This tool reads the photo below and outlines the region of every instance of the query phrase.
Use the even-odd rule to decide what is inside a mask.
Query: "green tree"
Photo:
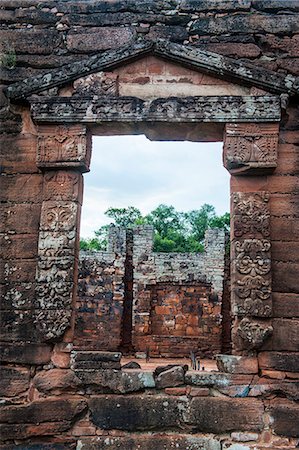
[[[138,209],[134,207],[130,206],[126,208],[114,208],[110,207],[105,213],[106,216],[114,220],[115,225],[122,226],[120,227],[130,228],[134,225],[139,224],[142,220],[142,215],[139,209]]]
[[[204,243],[205,231],[209,228],[222,228],[229,230],[230,217],[229,213],[219,216],[216,215],[214,206],[207,204],[202,205],[199,210],[194,210],[184,213],[178,211],[172,206],[161,204],[147,215],[142,217],[140,210],[134,207],[130,206],[126,208],[110,208],[104,213],[112,219],[115,225],[130,228],[142,224],[151,224],[154,229],[154,251],[159,252],[202,252],[204,249]],[[80,241],[80,249],[101,250],[105,250],[107,243],[107,235],[109,226],[105,225],[95,232],[95,238]]]

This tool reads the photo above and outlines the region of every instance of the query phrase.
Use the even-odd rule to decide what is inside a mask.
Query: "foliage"
[[[115,225],[130,228],[142,224],[149,224],[153,226],[154,230],[154,251],[159,252],[203,252],[205,231],[209,228],[222,228],[229,231],[230,218],[230,214],[226,213],[217,217],[214,206],[206,204],[202,205],[200,209],[187,212],[179,212],[172,206],[161,204],[147,215],[143,216],[137,208],[130,206],[127,208],[110,208],[104,213],[112,219]],[[105,250],[107,242],[107,234],[109,226],[105,225],[95,232],[95,238],[80,241],[80,249],[99,250]]]
[[[5,67],[3,68],[11,69],[15,68],[16,64],[16,53],[14,48],[7,44],[3,46],[5,47],[4,48],[3,50],[0,54],[0,67]]]

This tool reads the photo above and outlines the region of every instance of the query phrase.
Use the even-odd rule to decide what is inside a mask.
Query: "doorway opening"
[[[81,224],[81,244],[75,334],[75,346],[82,350],[120,350],[130,361],[135,358],[148,365],[158,358],[172,359],[213,358],[216,353],[230,352],[230,340],[229,246],[228,227],[224,222],[225,215],[229,213],[229,175],[221,164],[222,142],[201,142],[151,141],[143,135],[94,137],[91,173],[85,176],[85,188]]]

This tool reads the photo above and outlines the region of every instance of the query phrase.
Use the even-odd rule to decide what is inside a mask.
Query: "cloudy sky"
[[[188,211],[194,209],[199,209],[202,204],[207,203],[214,205],[218,214],[222,214],[229,210],[229,175],[222,165],[222,143],[164,142],[150,141],[143,135],[133,136],[94,137],[91,171],[84,175],[84,190],[83,207],[81,221],[81,237],[92,237],[94,231],[104,224],[110,223],[110,219],[105,216],[104,212],[110,207],[121,207],[134,206],[140,209],[143,214],[148,213],[162,203],[173,206],[180,211]]]

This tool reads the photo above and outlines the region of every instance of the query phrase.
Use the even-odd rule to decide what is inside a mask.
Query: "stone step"
[[[119,352],[95,351],[71,351],[71,368],[75,370],[76,369],[114,369],[121,370],[121,362],[120,364],[122,354]]]

